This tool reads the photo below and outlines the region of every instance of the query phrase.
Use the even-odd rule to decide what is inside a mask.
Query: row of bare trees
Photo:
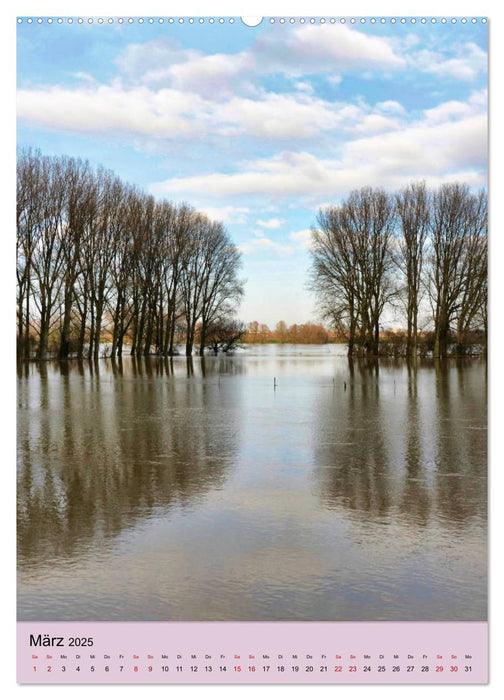
[[[416,356],[420,333],[429,330],[434,332],[434,357],[447,357],[451,338],[455,339],[457,351],[463,354],[469,332],[478,330],[487,338],[487,197],[484,191],[473,193],[467,185],[459,183],[446,184],[430,191],[423,182],[417,182],[392,195],[382,189],[365,188],[353,192],[338,206],[330,206],[320,210],[312,233],[310,286],[316,293],[322,316],[338,331],[348,337],[348,354],[379,355],[381,322],[386,306],[402,307],[406,323],[406,356]]]
[[[104,335],[111,340],[111,355],[120,356],[126,341],[131,344],[131,355],[151,354],[170,355],[175,353],[177,333],[185,339],[186,354],[191,356],[196,342],[201,355],[207,343],[207,332],[218,322],[232,314],[244,291],[238,275],[241,264],[240,254],[221,223],[209,219],[186,204],[175,205],[165,200],[157,201],[134,186],[124,183],[113,172],[100,168],[94,171],[87,162],[68,157],[50,157],[33,150],[19,152],[17,168],[17,299],[18,353],[19,357],[45,359],[55,346],[60,359],[73,354],[98,358]]]

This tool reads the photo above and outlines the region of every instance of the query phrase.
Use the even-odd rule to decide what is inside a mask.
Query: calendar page
[[[259,17],[143,15],[127,15],[24,15],[17,17],[17,264],[16,268],[17,430],[17,681],[23,684],[487,684],[487,548],[487,18],[482,16],[276,15]]]

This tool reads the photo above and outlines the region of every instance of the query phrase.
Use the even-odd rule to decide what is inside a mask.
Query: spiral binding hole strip
[[[379,18],[371,17],[312,17],[308,18],[302,17],[272,17],[270,18],[263,18],[262,22],[273,24],[322,24],[349,23],[354,25],[358,23],[363,24],[367,23],[394,24],[434,24],[438,23],[445,24],[450,23],[473,24],[480,23],[485,25],[488,21],[486,17],[474,17],[470,18],[462,17],[383,17]],[[178,18],[168,17],[151,17],[147,18],[139,17],[109,17],[105,18],[99,17],[40,17],[36,18],[28,17],[17,17],[17,24],[64,24],[112,24],[116,23],[130,25],[137,23],[164,24],[204,23],[219,25],[227,23],[232,24],[236,23],[239,18],[231,17],[224,18],[204,17],[182,17]],[[243,26],[248,26],[244,21]]]

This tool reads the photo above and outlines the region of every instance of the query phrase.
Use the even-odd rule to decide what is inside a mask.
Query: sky
[[[46,23],[23,22],[17,26],[18,147],[33,146],[48,154],[67,154],[103,165],[159,198],[188,203],[223,222],[242,253],[246,294],[238,315],[245,321],[300,323],[317,319],[314,297],[307,290],[310,230],[320,207],[337,203],[356,187],[378,186],[393,190],[422,178],[431,186],[459,179],[476,188],[486,186],[487,152],[487,27],[484,23],[399,22],[326,22],[264,20],[256,27],[246,27],[241,20],[178,22],[147,22],[142,23]]]

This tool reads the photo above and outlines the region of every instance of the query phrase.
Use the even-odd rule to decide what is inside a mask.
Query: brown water
[[[261,346],[230,357],[163,360],[124,359],[121,364],[111,362],[28,365],[19,369],[18,416],[18,616],[20,620],[486,620],[486,368],[482,361],[421,362],[415,370],[402,361],[348,362],[339,346]]]

